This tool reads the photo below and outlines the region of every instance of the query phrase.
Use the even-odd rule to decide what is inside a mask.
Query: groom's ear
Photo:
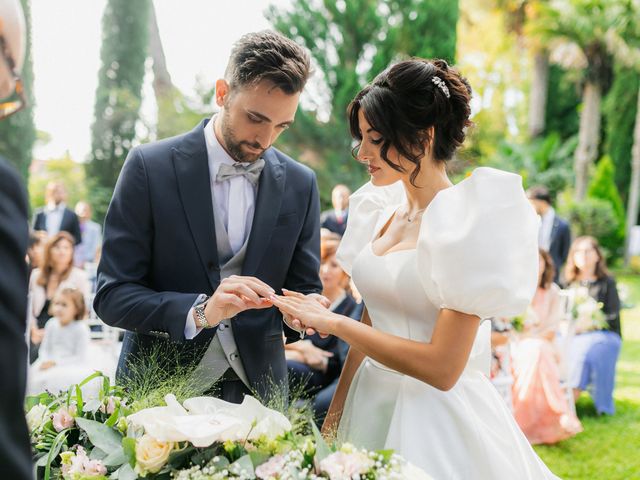
[[[225,107],[225,100],[227,100],[230,94],[230,87],[227,81],[223,79],[217,79],[215,86],[215,98],[216,104],[220,107]]]

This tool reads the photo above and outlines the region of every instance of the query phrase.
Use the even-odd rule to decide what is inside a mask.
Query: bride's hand
[[[335,331],[335,325],[339,317],[323,305],[313,296],[306,296],[295,292],[285,291],[285,296],[272,295],[270,298],[274,305],[279,308],[282,313],[287,315],[294,319],[293,322],[299,321],[301,325],[307,328],[311,328],[322,334],[330,334]]]
[[[322,295],[314,293],[308,294],[307,295],[283,288],[282,290],[285,296],[301,298],[312,298],[328,309],[331,305],[331,301],[326,297]],[[298,319],[284,312],[282,312],[285,323],[294,330],[301,332],[303,331],[310,336],[316,333],[314,329],[306,326]],[[328,334],[320,332],[316,332],[323,338],[327,338]]]

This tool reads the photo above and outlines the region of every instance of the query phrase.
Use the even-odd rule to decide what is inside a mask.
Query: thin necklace
[[[415,220],[419,213],[420,213],[426,210],[426,206],[425,208],[418,210],[417,210],[411,217],[407,211],[406,218],[407,222],[411,223],[412,222]]]

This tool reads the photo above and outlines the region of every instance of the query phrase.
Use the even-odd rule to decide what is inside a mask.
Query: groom
[[[296,43],[272,31],[244,35],[233,47],[224,78],[216,82],[215,100],[221,111],[211,120],[205,119],[189,133],[131,149],[121,171],[105,221],[103,252],[98,270],[98,288],[93,307],[105,324],[127,329],[118,366],[118,378],[134,375],[149,353],[162,356],[176,350],[180,363],[197,365],[193,377],[207,390],[217,381],[215,393],[226,400],[239,403],[251,391],[265,398],[274,386],[287,384],[281,314],[266,298],[284,288],[311,295],[321,291],[319,276],[319,200],[314,172],[271,147],[275,140],[293,122],[300,95],[310,72],[309,54]],[[285,329],[288,337],[295,338],[295,332]]]

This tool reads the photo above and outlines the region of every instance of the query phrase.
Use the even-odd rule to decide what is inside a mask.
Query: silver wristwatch
[[[194,306],[194,316],[196,321],[197,327],[202,328],[210,328],[213,326],[208,323],[205,313],[205,309],[210,297],[207,296],[203,301]]]

